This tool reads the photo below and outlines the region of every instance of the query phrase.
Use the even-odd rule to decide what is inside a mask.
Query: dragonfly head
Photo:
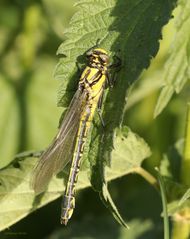
[[[105,65],[105,66],[109,64],[109,57],[107,51],[103,50],[105,49],[99,48],[95,48],[87,52],[87,57],[92,65],[92,63],[103,65]]]

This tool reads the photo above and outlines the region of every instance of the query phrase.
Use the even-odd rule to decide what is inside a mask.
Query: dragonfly
[[[48,148],[43,153],[34,169],[31,184],[36,194],[38,194],[44,191],[53,175],[55,175],[62,171],[69,161],[71,161],[71,165],[67,183],[63,198],[61,210],[61,218],[60,220],[61,224],[67,225],[67,224],[73,213],[75,206],[75,186],[77,182],[85,144],[87,137],[96,109],[101,110],[102,101],[105,87],[109,84],[110,86],[109,67],[109,56],[106,50],[99,48],[91,48],[86,54],[88,62],[80,77],[77,90],[73,97],[61,124],[57,134]]]

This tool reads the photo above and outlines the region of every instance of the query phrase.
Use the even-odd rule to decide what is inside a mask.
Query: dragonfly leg
[[[98,114],[103,127],[104,129],[105,125],[102,115],[102,110],[103,96],[104,95],[103,92],[105,91],[102,91],[102,93],[99,99],[97,109]]]
[[[76,60],[76,64],[77,70],[79,75],[81,75],[81,74],[84,69],[83,64],[81,64],[77,61]]]
[[[106,75],[106,84],[107,82],[106,86],[107,84],[106,89],[108,85],[109,88],[113,88],[113,82],[114,82],[109,72],[107,72]]]
[[[19,162],[26,158],[31,157],[37,158],[41,157],[41,156],[44,151],[24,151],[26,152],[19,153],[15,155],[13,161],[11,163],[15,168],[19,168],[20,167],[20,163]]]
[[[113,56],[114,60],[114,63],[113,63],[107,67],[109,67],[109,69],[117,69],[115,70],[119,69],[120,70],[122,63],[120,58],[116,55]]]
[[[44,151],[45,150],[40,150],[42,151],[30,151],[26,152],[28,151],[20,153],[19,153],[15,155],[14,159],[20,159],[28,157],[37,157],[37,158],[41,156]]]
[[[101,109],[97,108],[99,109],[97,110],[101,123],[104,129],[105,125],[102,115]]]
[[[112,74],[109,72],[107,72],[107,76],[106,74],[108,84],[110,87],[114,87],[113,86],[115,83],[117,79],[118,72],[120,71],[122,66],[121,61],[121,59],[117,56],[115,54],[114,58],[116,59],[115,62],[110,65],[109,66],[109,70],[114,72]],[[109,76],[112,75],[112,77]]]

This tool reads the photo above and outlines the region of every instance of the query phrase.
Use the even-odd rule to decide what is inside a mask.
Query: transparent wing
[[[73,98],[65,116],[61,124],[61,126],[56,137],[54,139],[52,143],[42,155],[38,163],[34,169],[31,182],[32,187],[37,194],[45,190],[45,188],[53,175],[61,171],[72,158],[74,148],[78,130],[81,114],[83,111],[86,104],[86,94],[82,92],[78,89]]]

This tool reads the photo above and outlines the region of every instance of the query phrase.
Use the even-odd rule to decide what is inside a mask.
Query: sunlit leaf
[[[120,91],[121,96],[118,104],[123,102],[126,91],[129,85],[136,80],[143,68],[148,67],[151,58],[156,55],[159,47],[158,41],[161,37],[161,28],[169,19],[175,0],[169,2],[152,0],[142,1],[137,0],[133,1],[129,1],[122,0],[118,1],[114,0],[109,1],[109,0],[104,1],[98,0],[94,1],[90,0],[86,1],[82,0],[76,2],[79,10],[73,17],[70,23],[70,27],[65,33],[65,37],[69,38],[58,48],[58,54],[62,54],[67,57],[61,59],[55,72],[56,77],[62,80],[62,86],[60,89],[60,97],[59,104],[63,106],[65,97],[63,93],[67,89],[73,88],[74,80],[68,82],[76,73],[76,62],[84,62],[84,58],[82,59],[79,57],[96,44],[98,39],[100,42],[100,46],[108,50],[113,54],[118,54],[122,61],[122,68],[123,74],[118,87]]]
[[[170,53],[165,66],[164,73],[164,85],[160,93],[154,114],[155,117],[162,112],[162,111],[166,106],[175,92],[178,94],[182,89],[184,85],[190,77],[190,66],[189,68],[190,63],[189,58],[190,60],[190,33],[189,29],[190,23],[190,13],[189,15],[190,7],[190,2],[185,0],[180,0],[178,4],[179,4],[179,10],[178,17],[176,17],[176,22],[175,29],[176,27],[176,32],[171,48]]]
[[[1,209],[0,214],[0,230],[1,230],[11,225],[27,215],[38,208],[43,206],[62,195],[65,187],[65,184],[62,176],[58,177],[54,177],[50,183],[48,189],[45,193],[35,197],[34,193],[30,187],[29,188],[31,173],[32,169],[36,163],[36,159],[32,158],[28,158],[22,161],[18,161],[14,164],[9,166],[5,169],[0,171],[0,205]],[[138,166],[142,160],[150,155],[150,151],[146,143],[134,133],[130,132],[126,139],[122,139],[120,133],[115,139],[115,145],[116,147],[113,153],[112,163],[111,168],[107,167],[106,170],[106,180],[108,181],[115,178],[120,177],[130,172],[133,168],[129,165]],[[79,180],[77,184],[77,189],[81,189],[90,186],[89,175],[89,169],[87,170],[81,170],[79,177]],[[123,155],[122,150],[128,153]]]
[[[111,212],[118,222],[126,227],[128,227],[124,220],[120,214],[110,195],[106,181],[105,175],[112,175],[114,172],[113,178],[117,174],[119,175],[131,173],[134,173],[136,168],[140,167],[143,160],[148,157],[151,153],[149,148],[145,141],[141,138],[135,134],[130,131],[126,126],[120,130],[118,128],[114,142],[114,148],[111,155],[111,169],[115,167],[115,170],[110,170],[109,166],[104,169],[100,162],[98,162],[99,166],[100,167],[96,167],[96,165],[92,166],[92,177],[91,182],[95,190],[99,191],[101,198],[106,206]],[[96,170],[104,171],[102,173]]]

